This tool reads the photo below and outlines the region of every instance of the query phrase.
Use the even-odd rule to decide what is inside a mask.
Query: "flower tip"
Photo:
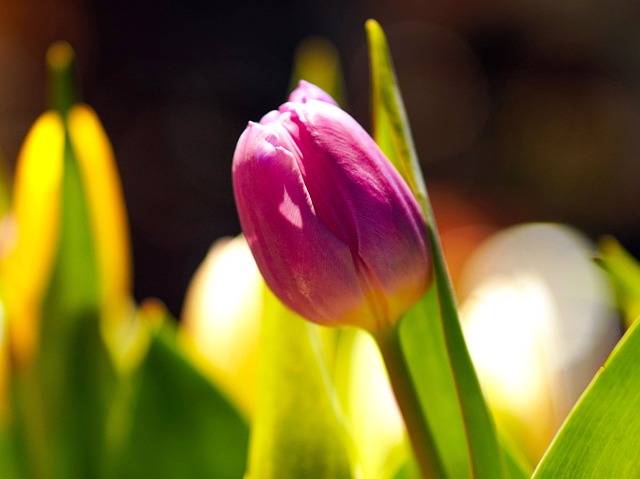
[[[316,86],[309,82],[303,79],[301,79],[298,81],[298,85],[296,89],[301,88],[307,88],[310,86]]]
[[[300,103],[306,103],[315,100],[322,101],[337,106],[337,102],[327,93],[322,89],[314,84],[306,81],[302,79],[299,81],[298,86],[289,96],[289,102]]]

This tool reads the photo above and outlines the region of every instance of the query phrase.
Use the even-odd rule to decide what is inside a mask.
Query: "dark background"
[[[467,251],[490,231],[512,223],[535,220],[568,222],[595,239],[606,233],[615,235],[635,254],[640,253],[639,205],[640,101],[640,4],[631,0],[542,2],[530,0],[428,1],[419,0],[232,2],[169,0],[126,1],[120,0],[0,0],[0,147],[11,166],[28,129],[46,105],[44,54],[50,42],[65,38],[76,48],[82,97],[96,109],[113,144],[121,174],[129,214],[134,257],[136,298],[159,297],[178,315],[187,283],[214,239],[240,232],[233,203],[230,168],[234,145],[247,122],[278,106],[287,97],[295,47],[309,35],[321,35],[337,46],[343,67],[348,111],[368,126],[368,77],[364,21],[375,17],[387,32],[428,185],[446,241],[454,276]]]

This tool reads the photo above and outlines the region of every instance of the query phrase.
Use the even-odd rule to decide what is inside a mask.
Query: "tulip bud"
[[[264,116],[259,123],[250,122],[238,141],[233,162],[233,184],[241,225],[257,264],[269,287],[290,308],[310,320],[321,324],[359,326],[373,332],[394,324],[404,312],[418,300],[430,284],[431,267],[426,225],[417,202],[406,184],[366,131],[326,93],[314,85],[302,81],[284,105]]]

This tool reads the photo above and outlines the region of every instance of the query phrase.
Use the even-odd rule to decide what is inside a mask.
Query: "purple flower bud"
[[[289,307],[309,320],[322,324],[359,326],[374,331],[392,324],[421,297],[430,283],[431,268],[426,226],[417,202],[406,184],[366,131],[327,94],[315,85],[302,81],[284,105],[264,116],[259,123],[250,122],[238,141],[233,160],[233,184],[241,225],[259,268],[269,287]]]

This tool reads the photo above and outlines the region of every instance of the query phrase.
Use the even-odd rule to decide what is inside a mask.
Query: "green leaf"
[[[640,362],[640,322],[636,321],[618,344],[604,365],[573,409],[540,462],[534,474],[533,479],[561,479],[566,478],[597,479],[604,478],[627,479],[640,477],[640,456],[638,446],[640,442],[640,376],[638,369]]]
[[[17,479],[20,477],[17,473],[17,467],[15,463],[15,458],[11,435],[9,430],[7,430],[6,425],[3,424],[0,433],[0,477],[7,479]]]
[[[296,88],[299,80],[305,80],[318,86],[334,98],[338,104],[343,104],[344,100],[344,87],[340,65],[340,61],[338,53],[334,45],[322,37],[314,36],[305,39],[297,46],[294,58],[294,63],[290,86],[292,90]]]
[[[462,478],[467,477],[493,479],[504,477],[503,460],[494,425],[479,385],[461,330],[452,286],[446,266],[437,228],[413,142],[407,117],[396,79],[385,35],[377,21],[369,20],[366,25],[370,54],[372,91],[373,130],[376,141],[407,182],[423,209],[427,221],[433,261],[434,287],[406,316],[399,326],[401,343],[421,401],[427,421],[448,477]]]
[[[224,479],[237,479],[242,477],[245,468],[249,432],[246,424],[238,413],[208,379],[197,370],[177,346],[173,321],[164,310],[161,327],[151,334],[149,349],[133,378],[133,387],[130,426],[121,456],[117,477],[144,479],[191,479],[209,478]]]
[[[260,342],[258,400],[252,427],[248,479],[297,478],[322,479],[354,478],[351,446],[345,422],[323,358],[322,345],[319,335],[319,327],[302,319],[286,308],[266,289]]]
[[[470,477],[470,470],[465,430],[442,330],[442,322],[435,320],[425,320],[425,318],[437,318],[438,312],[434,288],[406,314],[399,326],[400,339],[409,368],[430,429],[448,477],[455,478]]]
[[[508,436],[503,431],[499,431],[503,433],[499,434],[500,442],[504,457],[506,472],[506,477],[513,479],[529,479],[533,472],[533,468],[529,461],[512,438]]]
[[[421,479],[420,471],[414,461],[408,460],[393,474],[392,479]]]
[[[640,265],[637,260],[630,255],[622,246],[619,242],[612,237],[604,237],[600,242],[600,252],[599,257],[595,259],[609,274],[615,287],[621,307],[625,315],[625,324],[628,328],[634,320],[640,315]]]
[[[64,123],[64,152],[58,239],[54,262],[40,316],[39,346],[30,364],[20,364],[12,378],[12,401],[15,418],[12,426],[21,476],[37,478],[95,478],[106,477],[108,455],[106,437],[108,411],[115,387],[115,374],[100,331],[100,302],[98,272],[86,195],[76,157],[69,138],[65,115],[68,106],[70,86],[65,83],[71,81],[73,64],[72,50],[67,46],[63,56],[56,56],[56,63],[49,63],[53,71],[54,103],[62,108],[57,111]],[[55,101],[64,91],[64,108]],[[60,160],[53,151],[51,161]]]

